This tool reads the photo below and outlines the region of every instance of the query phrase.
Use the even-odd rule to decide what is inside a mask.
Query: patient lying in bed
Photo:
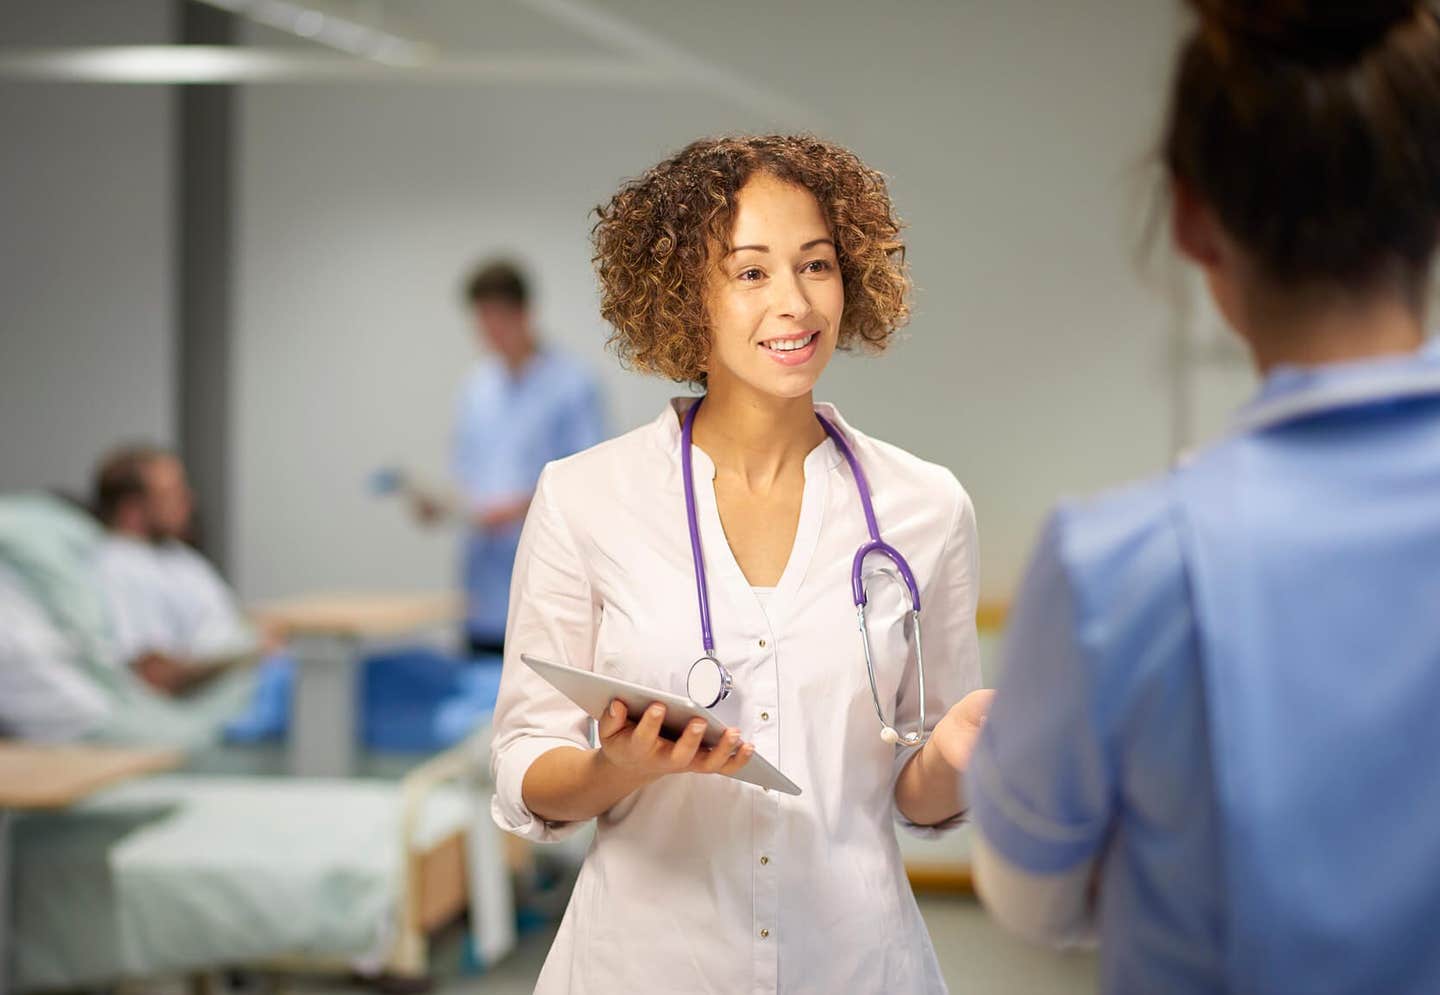
[[[96,576],[109,610],[117,658],[131,666],[143,680],[166,694],[179,694],[210,679],[227,665],[279,647],[278,633],[257,633],[243,617],[233,593],[210,563],[187,543],[193,529],[193,498],[182,463],[173,454],[151,447],[131,447],[114,451],[102,461],[95,474],[94,507],[107,532],[96,558]]]
[[[257,632],[242,615],[233,592],[210,563],[187,542],[193,530],[193,498],[182,463],[172,454],[152,447],[132,447],[113,452],[102,461],[95,474],[94,507],[107,532],[96,557],[96,576],[108,609],[115,645],[115,656],[155,690],[173,697],[204,685],[231,666],[262,660],[256,705],[231,732],[232,738],[253,739],[280,733],[285,726],[292,664],[277,653],[283,637],[276,631]]]
[[[146,545],[131,537],[141,556],[110,558],[101,552],[114,540],[79,503],[41,494],[0,495],[0,735],[50,742],[89,738],[110,742],[204,751],[222,740],[251,742],[283,732],[288,719],[290,664],[280,658],[255,667],[229,665],[264,648],[265,641],[245,624],[228,589],[198,554],[188,553],[179,569],[158,562],[148,576],[143,568]],[[184,554],[190,552],[173,541],[151,545]],[[112,511],[125,504],[122,487],[120,496],[106,505]],[[128,520],[143,519],[130,505]]]

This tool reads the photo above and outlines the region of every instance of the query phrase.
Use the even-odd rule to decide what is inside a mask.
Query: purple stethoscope
[[[920,623],[920,600],[914,574],[902,554],[882,540],[873,507],[869,482],[847,441],[831,422],[817,412],[816,417],[850,466],[865,515],[870,541],[856,550],[852,566],[852,589],[874,708],[882,726],[881,737],[886,743],[916,746],[925,740],[925,678]],[[898,570],[908,590],[911,603],[910,615],[915,633],[920,708],[918,729],[902,734],[886,721],[880,701],[866,619],[867,596],[861,572],[866,558],[873,553],[887,557]],[[688,409],[682,424],[681,442],[682,474],[700,617],[704,654],[691,666],[687,680],[687,694],[694,703],[708,709],[728,698],[734,687],[732,675],[715,655],[707,582],[697,518],[692,467],[693,423],[703,397]]]

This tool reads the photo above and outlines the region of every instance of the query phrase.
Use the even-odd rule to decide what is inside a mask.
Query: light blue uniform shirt
[[[1413,356],[1274,373],[1226,439],[1166,476],[1092,501],[1061,506],[1049,521],[1017,601],[999,693],[975,757],[969,786],[973,815],[992,848],[1022,871],[1057,875],[1099,860],[1103,990],[1110,992],[1440,993],[1440,349],[1432,345]]]
[[[456,482],[473,509],[531,494],[545,464],[591,447],[604,439],[604,421],[599,388],[588,370],[577,361],[551,351],[541,351],[515,377],[498,361],[486,361],[477,367],[462,388],[457,407],[451,469]],[[510,580],[521,527],[518,522],[511,527],[488,533],[470,529],[464,547],[464,581],[467,599],[467,626],[472,636],[499,643],[503,638],[508,607]]]

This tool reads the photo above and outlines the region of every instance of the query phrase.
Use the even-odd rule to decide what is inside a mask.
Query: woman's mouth
[[[808,332],[797,335],[784,336],[762,341],[759,346],[775,361],[788,366],[801,365],[810,359],[816,352],[820,332]]]

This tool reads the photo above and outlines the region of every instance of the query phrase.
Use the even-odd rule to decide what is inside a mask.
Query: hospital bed
[[[514,944],[513,896],[498,831],[488,817],[489,793],[482,780],[488,730],[413,768],[397,782],[222,776],[190,772],[136,781],[101,793],[70,809],[18,818],[13,832],[15,990],[63,989],[231,966],[343,968],[413,980],[427,973],[427,936],[469,906],[479,958],[493,962]],[[25,639],[1,647],[1,676],[45,691],[26,700],[39,705],[78,701],[62,738],[171,745],[195,756],[214,755],[224,717],[245,694],[224,683],[208,698],[179,705],[138,688],[125,670],[102,662],[104,618],[83,564],[97,531],[85,517],[48,497],[0,498],[0,568],[10,582],[0,593],[0,620],[24,623]],[[33,714],[15,716],[17,697],[0,702],[0,719],[44,738],[54,730]]]
[[[228,967],[358,971],[389,980],[421,981],[427,973],[427,937],[469,906],[475,948],[483,964],[500,959],[514,944],[514,912],[499,832],[485,815],[490,799],[475,777],[484,743],[476,739],[434,758],[399,783],[172,775],[148,778],[113,788],[69,810],[21,818],[14,830],[14,975],[16,992],[63,990]]]

